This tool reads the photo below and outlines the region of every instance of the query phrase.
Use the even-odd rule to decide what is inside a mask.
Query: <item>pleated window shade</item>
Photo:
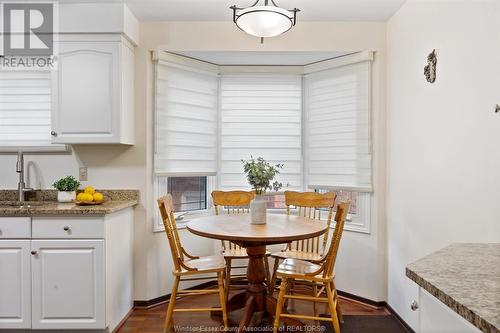
[[[202,176],[215,175],[217,171],[217,154],[218,77],[216,73],[172,65],[159,61],[156,66],[156,85],[155,142],[154,165],[156,175],[171,176]]]
[[[11,148],[46,147],[51,146],[51,76],[49,71],[0,71],[0,148]]]
[[[225,75],[221,77],[221,98],[220,102],[221,116],[219,189],[225,190],[250,188],[244,174],[241,160],[253,157],[262,157],[272,164],[283,163],[284,167],[277,179],[283,184],[283,189],[302,189],[302,78],[298,75],[261,75]]]
[[[321,188],[344,189],[365,192],[372,191],[372,176],[371,165],[372,157],[370,131],[370,61],[359,62],[306,75],[305,82],[306,142],[307,184],[309,188]]]

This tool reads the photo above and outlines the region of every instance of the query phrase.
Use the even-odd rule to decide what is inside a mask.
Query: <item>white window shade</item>
[[[256,158],[262,157],[272,164],[281,163],[285,166],[276,180],[282,182],[283,188],[302,190],[302,152],[301,145],[302,91],[302,77],[297,75],[263,75],[229,75],[221,77],[221,98],[220,102],[221,112],[220,163],[219,188],[225,190],[250,188],[244,174],[241,160],[249,159],[251,155]]]
[[[358,191],[372,191],[370,123],[370,61],[359,62],[306,75],[305,83],[306,133],[307,171],[306,176],[308,188],[327,188],[346,189]]]
[[[216,73],[183,67],[159,61],[156,67],[155,153],[154,157],[155,173],[159,175],[172,176],[198,176],[215,175],[217,170],[217,140],[218,78]]]
[[[16,149],[31,150],[30,148],[45,147],[51,146],[51,75],[49,71],[0,71],[0,150]]]

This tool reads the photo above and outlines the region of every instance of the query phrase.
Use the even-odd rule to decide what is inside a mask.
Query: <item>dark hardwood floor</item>
[[[136,308],[120,329],[118,333],[144,333],[163,332],[163,328],[167,304],[163,304],[150,308]],[[186,313],[174,313],[174,324],[179,332],[214,332],[206,328],[217,328],[221,326],[220,322],[211,319],[209,312],[190,312]],[[391,315],[389,311],[385,308],[380,308],[363,304],[359,302],[343,298],[341,298],[341,303],[343,311],[345,315]],[[181,308],[198,307],[209,307],[218,305],[218,295],[203,295],[205,296],[189,297],[177,300],[177,307]],[[313,314],[312,302],[293,301],[289,304],[288,309],[292,312],[299,312],[302,314]],[[317,306],[320,313],[328,313],[326,306],[322,304],[318,304]],[[230,314],[230,319],[234,321],[238,319],[238,312]]]

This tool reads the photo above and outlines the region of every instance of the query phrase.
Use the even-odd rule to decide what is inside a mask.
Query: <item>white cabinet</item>
[[[5,328],[19,329],[31,327],[31,297],[30,240],[12,240],[0,240],[0,329]]]
[[[0,238],[0,333],[11,333],[13,329],[27,329],[48,331],[71,332],[75,330],[92,330],[92,332],[112,332],[120,323],[133,307],[133,208],[128,208],[111,214],[100,216],[70,216],[0,217],[0,228],[4,236]]]
[[[103,36],[62,36],[58,44],[57,71],[53,71],[52,116],[52,142],[68,144],[105,143],[111,143],[134,144],[134,50],[129,41],[119,35]]]
[[[420,287],[419,290],[419,327],[417,331],[419,333],[480,333],[481,331],[426,291]]]
[[[31,244],[32,250],[33,291],[32,308],[32,329],[105,329],[104,250],[104,240],[33,240]]]

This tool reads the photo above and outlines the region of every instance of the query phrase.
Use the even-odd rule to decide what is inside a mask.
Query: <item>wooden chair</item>
[[[213,191],[211,193],[216,215],[224,213],[229,214],[236,214],[249,213],[250,209],[249,208],[250,203],[255,197],[255,192],[251,191]],[[231,242],[222,241],[222,253],[226,262],[226,298],[228,295],[231,278],[245,278],[247,274],[235,274],[231,275],[232,268],[246,268],[246,266],[232,267],[232,259],[247,259],[248,257],[246,250],[238,245]],[[264,261],[266,273],[266,281],[269,283],[270,278],[269,265],[266,257]]]
[[[182,246],[173,213],[173,206],[171,194],[166,195],[157,200],[163,222],[169,243],[174,266],[173,274],[175,278],[167,311],[165,323],[164,332],[172,331],[172,322],[173,312],[177,312],[222,311],[224,325],[227,329],[228,324],[224,283],[225,264],[222,256],[213,256],[201,257],[189,255]],[[214,294],[218,292],[220,299],[220,308],[214,308],[175,309],[175,303],[178,294],[181,296],[190,296],[208,294]],[[177,290],[181,281],[205,280],[214,278],[205,276],[206,274],[210,275],[215,274],[218,282],[218,289]],[[204,275],[203,277],[196,277],[196,275]]]
[[[340,321],[342,321],[342,313],[340,307],[338,295],[334,283],[334,268],[346,217],[348,212],[349,204],[344,202],[338,205],[335,218],[336,224],[329,248],[325,256],[319,261],[315,263],[291,258],[285,259],[283,263],[277,268],[277,275],[281,280],[276,310],[274,325],[274,333],[277,332],[281,318],[290,318],[314,320],[327,321],[332,321],[335,333],[340,333]],[[318,317],[315,310],[314,316],[310,316],[297,314],[283,314],[282,311],[284,304],[287,299],[301,300],[315,302],[328,303],[329,307],[330,317]],[[306,295],[289,295],[287,292],[287,284],[296,282],[299,283],[308,282],[319,286],[322,288],[312,296]],[[326,297],[321,296],[326,289]]]
[[[316,220],[321,220],[322,215],[328,227],[326,233],[322,236],[310,239],[298,241],[288,244],[287,247],[279,252],[272,253],[270,257],[274,258],[273,274],[269,286],[270,293],[274,290],[276,281],[276,271],[280,261],[288,258],[292,258],[309,261],[317,261],[321,259],[325,253],[333,212],[336,196],[335,192],[330,192],[322,194],[314,192],[305,192],[285,191],[285,202],[287,209],[287,214],[290,215],[291,205],[297,209],[297,215]]]

